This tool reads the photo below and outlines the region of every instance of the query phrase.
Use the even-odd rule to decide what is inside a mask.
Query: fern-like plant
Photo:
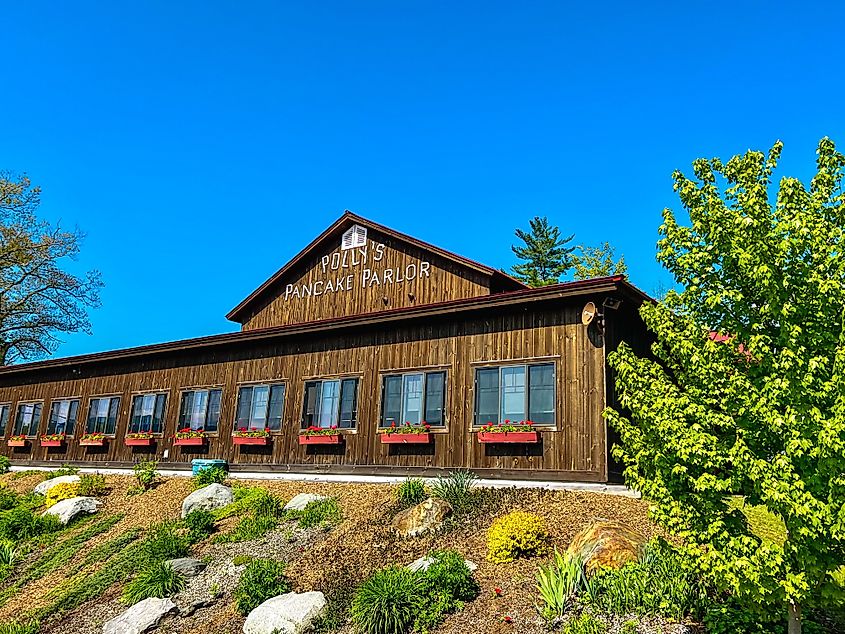
[[[139,573],[125,588],[122,597],[123,602],[129,605],[133,605],[138,602],[151,597],[166,598],[184,589],[185,583],[184,576],[175,571],[172,565],[166,562],[159,562],[142,569]]]

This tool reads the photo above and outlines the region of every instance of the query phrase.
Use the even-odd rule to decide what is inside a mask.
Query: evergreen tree
[[[549,225],[548,218],[537,216],[530,220],[530,233],[517,228],[514,233],[526,246],[512,246],[513,252],[522,262],[512,267],[514,277],[532,287],[538,287],[558,283],[560,279],[572,266],[571,255],[575,247],[565,246],[574,238],[574,234],[561,240],[559,227]]]

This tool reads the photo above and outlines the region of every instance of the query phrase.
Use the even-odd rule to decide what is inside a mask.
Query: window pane
[[[141,431],[147,431],[146,429],[142,429],[142,422],[144,406],[144,396],[133,396],[132,411],[130,418],[129,427],[129,433],[137,433]]]
[[[321,385],[319,381],[311,381],[305,383],[305,391],[303,407],[302,427],[305,428],[316,426],[318,405],[320,397]]]
[[[51,405],[51,409],[46,432],[48,435],[53,434],[61,434],[66,432],[67,423],[70,411],[70,406],[71,402],[67,400],[54,401]]]
[[[207,413],[205,419],[205,423],[204,430],[211,432],[216,432],[218,428],[220,413],[222,390],[217,389],[204,392],[208,399],[208,404],[206,409]]]
[[[239,391],[238,404],[236,422],[236,429],[247,429],[249,426],[253,387],[241,387]]]
[[[279,384],[271,387],[269,408],[267,420],[267,427],[273,431],[280,431],[283,414],[285,388],[284,384]]]
[[[79,411],[80,401],[78,400],[71,400],[68,414],[68,418],[66,423],[65,432],[68,436],[74,434]]]
[[[0,406],[0,435],[5,435],[9,417],[10,407],[9,405]]]
[[[340,396],[340,381],[335,380],[331,381],[322,381],[322,391],[319,402],[316,426],[323,428],[328,428],[338,424],[338,415]]]
[[[411,374],[403,376],[403,414],[401,423],[419,424],[421,422],[422,410],[423,378],[423,374]]]
[[[358,379],[344,379],[341,383],[340,428],[349,429],[355,428],[357,417],[357,389]]]
[[[499,420],[499,368],[486,368],[476,370],[476,400],[475,423],[478,427],[490,423],[496,424]]]
[[[35,419],[37,406],[40,414],[40,406],[35,404],[21,404],[18,409],[14,433],[16,435],[22,435],[31,436],[36,434],[38,425]]]
[[[392,423],[400,424],[402,395],[402,376],[386,376],[383,380],[383,392],[382,415],[381,425],[388,428]]]
[[[248,428],[251,429],[264,429],[266,425],[268,407],[269,393],[269,386],[255,386],[253,389],[252,402],[252,406]]]
[[[525,384],[525,367],[523,366],[501,368],[501,420],[522,421],[526,419]]]
[[[153,417],[153,433],[161,433],[163,429],[164,417],[166,401],[166,394],[158,394],[155,398],[155,403]]]
[[[555,423],[555,389],[554,364],[530,365],[529,372],[529,420],[539,424],[550,425]]]
[[[118,414],[119,414],[119,397],[114,397],[110,399],[106,399],[108,406],[108,415],[105,428],[105,433],[112,436],[115,432]]]
[[[425,413],[424,422],[432,426],[440,426],[444,425],[445,386],[445,372],[435,372],[426,374],[425,392]]]

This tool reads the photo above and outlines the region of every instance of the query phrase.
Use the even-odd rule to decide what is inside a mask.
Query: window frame
[[[270,429],[269,434],[275,436],[283,434],[285,426],[285,415],[287,408],[287,404],[289,388],[289,380],[282,378],[278,379],[273,379],[243,382],[236,385],[236,391],[231,435],[238,431],[238,413],[240,406],[241,390],[245,388],[268,387],[267,412],[265,416],[265,425],[269,417],[270,407],[270,398],[273,386],[282,386],[284,390],[284,395],[282,401],[282,409],[280,419],[279,430],[274,430]],[[212,389],[221,389],[221,420],[222,418],[222,388],[209,388],[209,392]],[[249,408],[252,410],[252,400]]]
[[[499,374],[498,403],[498,415],[501,420],[502,396],[502,370],[507,368],[520,367],[524,368],[524,409],[526,416],[530,415],[530,367],[535,366],[552,366],[554,378],[553,384],[554,390],[554,400],[553,423],[533,423],[533,427],[542,430],[557,431],[560,413],[559,400],[559,366],[557,358],[545,358],[514,361],[506,361],[501,363],[487,362],[473,365],[472,397],[473,409],[470,423],[472,431],[479,431],[486,423],[477,421],[478,405],[478,370],[486,370],[497,369]],[[528,417],[522,420],[530,420]]]
[[[223,419],[223,394],[226,388],[222,385],[205,386],[183,387],[178,389],[179,399],[178,408],[176,412],[176,429],[177,431],[183,427],[180,421],[183,401],[186,393],[191,392],[204,392],[220,391],[220,412],[218,413],[217,428],[213,431],[207,431],[208,413],[208,400],[206,403],[203,425],[203,432],[209,437],[215,437],[219,436],[220,425]]]
[[[361,374],[348,374],[344,375],[312,377],[305,378],[303,381],[300,417],[298,432],[307,430],[309,426],[305,422],[308,395],[307,388],[309,383],[320,383],[320,401],[322,398],[322,384],[328,382],[337,382],[339,386],[336,411],[337,423],[336,432],[340,434],[357,434],[359,424],[361,387],[363,378]],[[350,380],[355,381],[354,406],[353,411],[354,415],[353,426],[346,428],[340,426],[342,409],[344,401],[343,382]],[[329,426],[323,429],[330,429]]]
[[[42,399],[38,399],[34,400],[29,400],[19,401],[16,403],[15,418],[12,423],[12,436],[21,435],[16,433],[18,413],[22,407],[29,405],[41,405],[38,423],[33,433],[32,434],[31,423],[26,438],[31,439],[40,437],[39,436],[41,425],[44,419],[44,407],[45,401]]]
[[[7,402],[0,402],[0,409],[4,407],[8,407],[8,414],[5,425],[0,432],[0,438],[4,438],[9,431],[9,423],[12,422],[12,429],[14,426],[14,420],[11,419],[12,408],[13,402],[9,401]],[[0,421],[2,421],[2,415],[0,415]]]
[[[50,405],[47,417],[47,426],[45,430],[45,435],[51,435],[50,428],[52,413],[54,404],[66,401],[78,401],[77,416],[74,425],[74,432],[71,434],[64,433],[67,438],[73,438],[77,435],[83,407],[83,398],[80,396],[67,396],[69,397],[51,398],[49,405]],[[83,421],[87,423],[87,417]]]
[[[377,423],[377,430],[389,429],[389,425],[384,425],[385,407],[386,378],[399,377],[401,381],[401,388],[399,396],[401,409],[404,409],[405,387],[405,377],[412,375],[423,375],[420,418],[425,419],[427,395],[428,379],[429,374],[443,374],[443,408],[442,413],[443,423],[436,425],[432,425],[426,421],[431,426],[429,432],[434,433],[448,433],[449,425],[449,373],[446,367],[433,367],[416,369],[388,370],[380,372],[380,394],[379,415]],[[403,425],[405,421],[397,421],[397,426]]]
[[[123,393],[109,394],[93,395],[88,398],[88,407],[84,422],[84,429],[80,436],[88,434],[102,433],[104,437],[111,438],[116,438],[120,423],[121,413],[121,408],[123,404]],[[118,398],[117,412],[115,418],[115,429],[113,433],[109,433],[93,431],[88,431],[88,423],[90,416],[92,404],[94,400],[106,399],[110,399]]]
[[[130,393],[130,399],[126,426],[124,435],[143,433],[148,433],[141,430],[135,431],[132,430],[132,425],[136,399],[148,396],[157,396],[162,395],[165,399],[164,406],[162,410],[161,428],[161,432],[151,432],[154,438],[163,438],[166,432],[168,407],[170,399],[170,390],[164,389],[160,390],[155,390]],[[117,433],[117,422],[116,420],[115,430]],[[155,413],[155,402],[152,408]]]

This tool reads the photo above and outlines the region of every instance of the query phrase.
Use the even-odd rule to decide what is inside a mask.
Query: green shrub
[[[10,469],[11,465],[11,461],[8,457],[4,455],[0,455],[0,474],[7,473]]]
[[[290,591],[290,585],[285,575],[285,563],[267,559],[257,559],[250,562],[242,575],[234,594],[237,609],[241,614],[246,615],[256,607],[268,599]]]
[[[314,500],[308,503],[299,516],[298,522],[299,528],[308,528],[320,525],[327,527],[336,525],[342,521],[342,511],[336,498],[325,498],[320,500]]]
[[[444,477],[438,477],[437,481],[431,486],[432,496],[445,501],[449,503],[456,514],[464,513],[472,509],[477,502],[474,489],[477,481],[475,474],[467,470],[457,470]]]
[[[421,575],[396,565],[374,572],[361,586],[356,593],[352,603],[351,612],[352,619],[358,630],[364,634],[399,634],[408,632],[423,612],[427,601],[426,584]]]
[[[608,627],[605,622],[588,613],[584,613],[579,616],[571,619],[562,627],[562,634],[604,634],[608,631]]]
[[[151,564],[141,570],[138,574],[125,588],[122,595],[122,601],[129,605],[133,605],[145,599],[153,597],[162,598],[170,597],[183,589],[185,585],[185,580],[183,576],[174,570],[172,565],[163,561]]]
[[[247,501],[247,507],[255,517],[261,516],[278,518],[282,516],[284,505],[280,499],[263,489],[258,489],[258,492],[254,493]]]
[[[145,539],[140,543],[147,561],[160,561],[187,556],[189,549],[189,537],[180,532],[178,522],[172,521],[165,521],[150,528]]]
[[[18,496],[16,493],[6,486],[0,486],[0,510],[8,510],[14,508],[18,503]]]
[[[31,621],[25,623],[14,621],[0,624],[0,634],[37,634],[40,625],[35,621]]]
[[[260,515],[255,517],[251,516],[242,518],[233,530],[228,533],[216,536],[214,541],[218,543],[227,542],[236,542],[247,541],[258,538],[277,527],[279,521],[276,517],[264,515]]]
[[[455,550],[432,551],[428,556],[433,560],[423,574],[430,593],[445,593],[453,600],[463,602],[473,600],[478,596],[480,589],[470,570],[462,556]]]
[[[79,471],[79,468],[69,466],[64,464],[59,468],[54,470],[43,472],[43,482],[53,478],[63,476],[73,475],[77,475]]]
[[[0,538],[17,542],[38,537],[40,535],[60,530],[62,525],[56,516],[51,514],[39,516],[30,509],[19,507],[6,511],[0,512]]]
[[[157,470],[158,461],[140,461],[134,465],[133,469],[136,480],[141,491],[147,491],[155,486],[159,478],[159,474]]]
[[[79,495],[84,496],[98,496],[104,494],[106,490],[106,483],[105,476],[98,474],[81,474],[78,485]]]
[[[184,518],[183,522],[189,531],[189,539],[193,544],[205,538],[213,532],[215,528],[215,520],[214,516],[210,511],[202,509],[195,509]]]
[[[519,557],[529,557],[543,554],[547,551],[548,535],[541,518],[533,514],[521,511],[515,511],[494,520],[487,534],[488,552],[488,560],[495,563],[504,563],[512,561]]]
[[[194,488],[199,489],[214,483],[222,484],[227,479],[227,474],[226,470],[218,466],[208,467],[199,470],[197,474],[192,479]]]
[[[419,504],[428,498],[425,486],[421,479],[411,478],[407,478],[397,487],[396,494],[398,506],[402,509],[406,509]]]
[[[8,540],[0,541],[0,566],[6,566],[13,567],[18,557],[18,551],[14,543]]]
[[[536,576],[538,589],[543,605],[540,610],[542,615],[547,621],[551,622],[562,617],[573,601],[577,593],[588,586],[588,582],[584,573],[582,561],[578,558],[570,555],[561,555],[555,547],[553,561],[547,565],[541,565]]]
[[[249,564],[254,558],[251,556],[241,554],[243,555],[236,555],[233,559],[233,565],[238,566]]]
[[[637,621],[633,620],[629,620],[622,623],[619,634],[638,634],[638,625]]]

